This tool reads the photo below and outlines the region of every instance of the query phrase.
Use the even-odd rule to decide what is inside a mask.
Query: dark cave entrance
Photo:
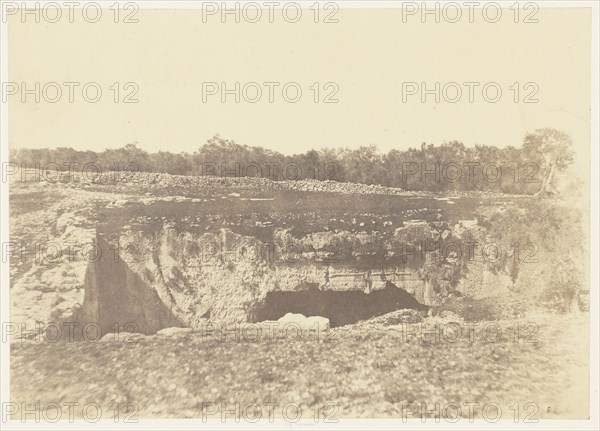
[[[384,289],[373,291],[367,294],[361,291],[323,291],[313,286],[307,290],[291,291],[277,291],[267,293],[264,303],[257,311],[255,321],[276,320],[288,313],[298,313],[308,316],[320,316],[328,318],[332,327],[350,324],[401,309],[410,309],[425,310],[429,308],[419,302],[411,295],[388,281]]]

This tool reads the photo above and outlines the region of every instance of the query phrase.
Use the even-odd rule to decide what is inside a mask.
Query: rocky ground
[[[57,403],[64,408],[73,401],[80,404],[73,410],[76,417],[82,415],[82,406],[99,403],[103,417],[112,419],[120,407],[121,419],[156,417],[220,419],[223,411],[230,420],[250,421],[260,415],[266,419],[272,414],[291,421],[300,411],[303,420],[312,421],[317,410],[319,421],[353,417],[433,417],[438,403],[442,422],[471,415],[492,421],[497,415],[522,422],[544,418],[586,417],[588,384],[586,341],[588,332],[588,315],[584,313],[561,315],[533,315],[524,320],[484,321],[468,324],[451,312],[416,323],[404,323],[397,313],[389,318],[376,318],[377,330],[368,322],[336,330],[308,332],[265,330],[260,337],[255,329],[242,327],[207,331],[174,331],[151,336],[131,335],[117,337],[110,333],[101,341],[69,342],[64,339],[56,342],[34,341],[13,342],[11,349],[11,398],[16,403]]]
[[[300,409],[303,419],[324,421],[345,417],[394,417],[431,415],[439,402],[441,417],[457,415],[468,418],[470,405],[475,417],[494,418],[499,408],[502,417],[519,420],[561,417],[584,417],[587,410],[587,360],[588,314],[531,314],[531,307],[516,298],[495,298],[480,301],[462,300],[433,309],[428,317],[403,310],[350,326],[300,334],[288,331],[268,333],[259,325],[223,329],[174,331],[153,335],[106,335],[100,342],[92,336],[88,341],[13,339],[11,346],[11,399],[17,403],[58,403],[63,410],[71,403],[79,403],[74,416],[85,416],[82,406],[99,403],[103,418],[198,417],[221,418],[221,412],[239,407],[242,421],[254,418],[258,407],[262,416],[293,417]],[[96,231],[119,233],[126,229],[161,229],[175,220],[182,229],[209,233],[227,229],[257,238],[270,237],[275,229],[288,229],[295,238],[317,234],[324,238],[342,233],[359,238],[388,234],[405,225],[422,221],[455,223],[476,218],[478,206],[499,207],[515,197],[495,195],[434,196],[375,186],[322,182],[272,182],[262,179],[197,178],[152,174],[120,174],[118,182],[102,176],[87,175],[65,183],[12,181],[10,187],[10,234],[17,247],[11,254],[11,320],[32,329],[34,324],[65,320],[83,300],[83,280],[87,264],[82,248],[94,241]],[[36,245],[56,244],[62,251],[58,257],[50,250],[37,260]]]
[[[344,238],[367,246],[385,236],[392,236],[397,229],[410,223],[429,222],[455,224],[462,220],[469,221],[477,217],[477,207],[501,204],[514,198],[504,195],[436,196],[430,193],[417,194],[387,187],[326,181],[271,181],[260,178],[191,177],[148,173],[108,172],[102,174],[80,173],[58,180],[57,174],[41,173],[24,181],[14,177],[10,183],[10,258],[12,319],[31,328],[37,322],[63,321],[75,313],[84,298],[84,278],[90,250],[94,249],[96,231],[115,237],[127,230],[157,232],[174,223],[179,231],[218,234],[224,229],[264,241],[271,241],[276,231],[285,232],[290,238],[307,239],[316,244]],[[106,259],[119,251],[115,248],[103,251]]]

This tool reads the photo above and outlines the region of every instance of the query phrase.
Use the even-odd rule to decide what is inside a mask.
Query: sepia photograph
[[[56,429],[174,430],[223,429],[453,429],[598,430],[599,142],[598,75],[599,4],[592,1],[458,1],[1,1],[0,31],[0,221],[1,262],[0,427],[7,430]]]

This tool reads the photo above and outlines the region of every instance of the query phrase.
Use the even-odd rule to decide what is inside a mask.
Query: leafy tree
[[[545,173],[541,188],[534,194],[537,196],[548,193],[552,193],[553,181],[556,173],[563,171],[573,162],[574,154],[572,141],[569,135],[563,132],[551,128],[537,129],[534,133],[527,134],[524,140],[523,149],[527,157],[534,162],[539,163],[539,168]]]
[[[542,195],[551,192],[554,178],[573,161],[572,141],[566,133],[552,129],[541,129],[525,137],[522,147],[509,146],[502,149],[491,146],[479,145],[469,148],[456,140],[437,145],[422,143],[419,148],[393,149],[386,154],[379,153],[374,145],[364,146],[353,150],[346,148],[315,150],[289,156],[262,147],[242,145],[215,134],[193,154],[162,151],[149,154],[134,143],[100,152],[80,151],[69,148],[43,149],[22,149],[11,152],[11,160],[32,167],[53,164],[79,163],[81,167],[89,163],[99,163],[103,170],[134,170],[184,175],[259,176],[275,180],[294,179],[323,179],[368,184],[378,184],[414,191],[448,192],[459,191],[476,191]],[[543,179],[541,188],[534,182],[519,180],[507,168],[524,164],[539,166]],[[482,174],[483,167],[495,164],[501,171],[498,180],[486,178]],[[469,163],[479,166],[475,178],[466,170]]]

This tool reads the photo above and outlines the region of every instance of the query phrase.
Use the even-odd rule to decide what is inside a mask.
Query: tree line
[[[403,150],[393,149],[383,154],[373,145],[352,149],[345,148],[310,150],[301,154],[287,155],[268,149],[243,145],[216,135],[192,153],[161,151],[149,153],[130,143],[121,148],[107,149],[101,152],[77,150],[65,147],[50,149],[20,149],[10,151],[10,160],[22,167],[52,169],[99,170],[124,170],[167,173],[176,175],[241,176],[256,176],[276,180],[299,180],[310,179],[383,185],[413,191],[486,191],[519,194],[543,194],[552,192],[554,179],[573,161],[572,140],[564,132],[547,128],[526,135],[521,145],[502,148],[483,145],[469,147],[455,140],[436,145],[423,143],[420,147]]]

